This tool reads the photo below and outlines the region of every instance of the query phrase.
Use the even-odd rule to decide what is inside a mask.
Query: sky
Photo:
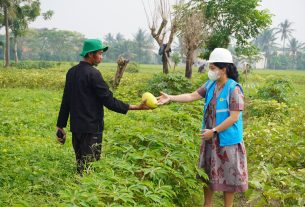
[[[41,18],[30,24],[30,27],[35,28],[57,28],[63,30],[67,30],[76,31],[84,34],[86,38],[97,38],[101,39],[108,33],[116,34],[120,32],[122,34],[127,38],[132,38],[139,28],[148,30],[148,25],[142,1],[146,2],[152,2],[152,0],[74,0],[40,0],[41,4],[42,12],[49,10],[53,10],[54,14],[51,20],[45,21]],[[293,23],[292,27],[294,31],[292,35],[298,40],[305,43],[305,0],[262,0],[261,4],[261,8],[269,10],[273,15],[273,27],[276,27],[281,22],[287,19]]]

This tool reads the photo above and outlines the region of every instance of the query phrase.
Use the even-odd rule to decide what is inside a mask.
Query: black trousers
[[[101,155],[102,143],[102,133],[97,133],[91,134],[93,133],[80,134],[72,133],[72,142],[76,158],[77,168],[77,172],[81,175],[85,169],[89,166],[90,162],[93,162],[99,160]]]

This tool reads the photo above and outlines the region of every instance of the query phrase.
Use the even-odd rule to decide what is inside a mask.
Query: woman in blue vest
[[[202,128],[202,142],[200,152],[199,167],[204,169],[210,180],[205,180],[201,178],[208,185],[204,189],[204,207],[208,207],[212,206],[212,200],[214,191],[220,191],[224,192],[224,201],[225,207],[229,207],[233,206],[234,193],[246,191],[248,187],[248,178],[246,152],[243,140],[243,133],[242,112],[244,108],[244,97],[242,88],[238,82],[238,72],[236,67],[233,63],[232,54],[227,49],[221,48],[216,48],[211,54],[209,58],[209,69],[208,74],[209,80],[193,93],[177,95],[170,95],[163,93],[158,98],[158,104],[161,105],[171,101],[176,102],[190,102],[205,98],[204,113]]]

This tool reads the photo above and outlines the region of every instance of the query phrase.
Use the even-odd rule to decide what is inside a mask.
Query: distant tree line
[[[254,45],[258,48],[264,53],[265,59],[264,67],[272,69],[305,69],[305,43],[302,42],[293,37],[292,33],[294,30],[292,27],[293,23],[286,19],[286,20],[278,25],[278,27],[266,29],[254,40]],[[279,37],[282,42],[282,45],[279,45],[277,41]]]
[[[76,61],[80,60],[79,54],[82,48],[83,41],[85,37],[83,34],[76,32],[61,30],[43,28],[45,29],[28,29],[24,35],[18,38],[17,45],[10,45],[10,56],[12,60],[15,54],[14,47],[17,47],[17,55],[19,60],[34,60],[57,61]],[[109,33],[102,38],[104,43],[110,47],[104,57],[104,62],[115,62],[119,57],[123,57],[135,62],[149,64],[161,64],[161,57],[154,52],[154,44],[151,36],[141,29],[139,29],[131,40],[126,38],[120,33],[114,35]],[[4,58],[4,47],[0,47],[0,58]],[[0,41],[5,42],[5,36],[0,34]]]
[[[53,29],[29,29],[27,26],[41,15],[46,21],[52,17],[54,12],[50,10],[45,12],[41,12],[41,7],[40,0],[0,0],[0,28],[4,26],[5,30],[4,35],[0,35],[0,58],[4,59],[4,63],[6,67],[10,66],[11,59],[16,63],[20,60],[36,60],[69,61],[77,61],[80,59],[79,55],[82,45],[83,40],[85,39],[84,35],[77,32],[68,31]],[[105,56],[105,61],[114,62],[121,56],[127,58],[131,61],[135,61],[139,63],[160,63],[160,57],[152,51],[154,48],[152,39],[144,30],[140,29],[138,31],[131,40],[125,38],[120,33],[113,35],[108,33],[105,38],[106,44],[110,45],[110,49]]]
[[[132,40],[126,38],[120,33],[115,35],[108,33],[104,38],[104,43],[110,47],[109,51],[106,52],[104,56],[105,56],[104,61],[109,62],[115,62],[119,57],[123,57],[135,62],[148,64],[152,64],[161,63],[161,58],[154,50],[154,44],[153,39],[144,29],[139,29],[133,36]]]
[[[29,29],[26,34],[18,39],[17,48],[18,60],[35,60],[58,61],[74,61],[79,60],[79,53],[82,46],[82,42],[85,36],[76,32],[58,30],[54,29]],[[3,50],[0,49],[0,57],[3,57]],[[12,46],[9,53],[14,54]],[[1,40],[3,37],[1,35]]]
[[[149,33],[142,29],[138,30],[131,39],[125,38],[121,33],[115,34],[109,33],[101,38],[110,48],[105,55],[104,62],[115,62],[120,56],[135,62],[149,64],[163,64],[163,73],[168,74],[171,66],[170,59],[175,65],[182,60],[186,64],[185,77],[192,78],[192,66],[197,56],[207,59],[211,51],[217,47],[231,47],[234,54],[241,59],[245,59],[249,62],[255,63],[261,51],[265,57],[265,68],[284,69],[305,69],[305,59],[304,44],[292,37],[292,23],[286,20],[276,28],[267,29],[271,24],[271,16],[267,10],[258,10],[261,0],[254,0],[250,1],[244,0],[227,1],[217,0],[191,0],[186,3],[181,2],[174,6],[174,11],[170,10],[170,5],[162,0],[158,0],[153,7],[146,6],[147,11],[157,11],[152,13],[146,12],[147,19],[149,23]],[[41,15],[46,21],[52,17],[53,11],[42,12],[40,8],[40,0],[0,0],[0,26],[5,27],[5,34],[0,37],[0,58],[4,58],[5,66],[9,66],[10,60],[14,59],[16,63],[20,60],[76,61],[80,59],[79,55],[85,35],[77,32],[53,29],[29,29],[28,25]],[[276,42],[278,33],[283,43],[280,47]],[[179,46],[174,49],[174,38],[179,39]],[[158,51],[154,50],[154,43],[159,45]],[[171,55],[172,49],[179,52]]]

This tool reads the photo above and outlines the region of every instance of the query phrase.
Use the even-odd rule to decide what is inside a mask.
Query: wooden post
[[[122,57],[120,57],[117,61],[117,65],[118,63],[116,74],[113,80],[112,85],[115,90],[119,85],[120,83],[120,81],[127,66],[129,62],[129,60]]]

